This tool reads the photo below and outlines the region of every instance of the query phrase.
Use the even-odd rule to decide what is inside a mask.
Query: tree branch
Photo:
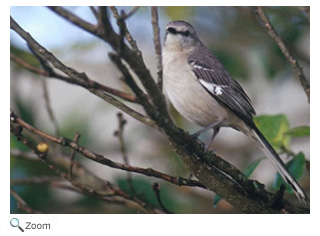
[[[161,49],[160,34],[158,14],[158,11],[156,6],[152,6],[151,8],[152,22],[153,32],[153,36],[155,51],[157,63],[157,68],[158,86],[161,91],[162,89],[162,58]]]
[[[156,115],[156,110],[162,114],[169,119],[169,115],[166,107],[166,103],[163,95],[156,84],[152,77],[150,72],[146,66],[143,60],[141,52],[138,49],[134,50],[130,50],[126,44],[122,45],[121,44],[122,41],[120,36],[114,32],[112,28],[110,23],[107,24],[110,26],[108,31],[102,31],[97,30],[98,27],[87,22],[61,7],[48,7],[62,17],[74,24],[94,35],[109,43],[112,48],[117,52],[119,48],[123,46],[121,56],[129,65],[134,72],[138,77],[147,91],[149,95],[151,94],[152,103],[155,107],[154,111],[152,115]],[[126,24],[122,24],[124,28]],[[153,120],[159,120],[158,118]],[[154,118],[151,116],[152,120]],[[164,122],[164,120],[161,121]]]
[[[127,122],[124,118],[122,114],[122,113],[119,112],[117,115],[118,121],[118,128],[114,133],[115,136],[118,137],[120,146],[120,151],[122,155],[123,160],[125,165],[129,166],[129,161],[127,153],[127,151],[124,140],[124,129],[125,125]],[[132,175],[131,172],[127,172],[127,182],[131,193],[135,193],[134,187],[132,179]]]
[[[159,211],[155,208],[151,207],[150,205],[136,197],[130,195],[126,193],[116,186],[108,182],[103,184],[102,188],[100,187],[96,188],[84,182],[71,178],[70,168],[68,174],[62,172],[60,167],[58,168],[55,164],[48,161],[46,157],[48,153],[43,153],[36,149],[33,144],[22,135],[22,129],[11,128],[11,132],[28,147],[34,152],[35,152],[39,159],[40,159],[59,175],[63,178],[67,180],[75,187],[78,192],[91,196],[104,200],[113,201],[118,202],[118,197],[121,197],[120,202],[125,203],[131,208],[147,213],[155,213]],[[73,161],[70,161],[70,165],[73,164]]]
[[[30,177],[15,179],[10,180],[10,184],[11,186],[22,185],[39,184],[45,183],[60,182],[64,180],[63,178],[55,176],[37,176],[35,177]]]
[[[135,7],[127,14],[123,13],[122,16],[120,16],[115,6],[110,6],[111,12],[112,10],[113,15],[117,22],[117,26],[118,24],[119,28],[123,28],[124,35],[127,40],[132,48],[135,52],[141,55],[141,53],[137,46],[136,42],[133,38],[128,29],[125,23],[125,20],[133,14],[139,9],[139,7]]]
[[[48,61],[53,64],[56,68],[69,75],[69,77],[63,76],[59,76],[52,71],[47,73],[55,77],[70,83],[76,84],[81,86],[111,104],[143,123],[149,126],[155,127],[155,123],[149,118],[144,116],[122,103],[105,92],[106,89],[109,93],[111,91],[119,96],[128,98],[125,94],[116,90],[108,88],[93,81],[88,78],[84,73],[80,73],[71,68],[66,66],[33,39],[30,34],[26,32],[11,18],[10,22],[11,24],[11,28],[17,32],[21,37],[25,39],[28,45],[32,52],[33,52],[43,60]],[[45,74],[42,71],[41,74]],[[32,70],[33,72],[36,70]]]
[[[51,104],[47,87],[47,81],[45,80],[41,80],[42,84],[43,91],[44,93],[44,97],[46,109],[48,113],[50,119],[52,123],[54,128],[54,132],[56,136],[59,136],[60,134],[58,123],[54,114],[53,110],[51,106]]]
[[[172,212],[167,209],[164,205],[161,199],[160,194],[160,185],[156,182],[155,182],[152,187],[155,194],[157,200],[161,208],[164,212],[168,214],[172,214]]]
[[[307,96],[309,104],[310,102],[310,85],[303,72],[302,68],[298,62],[291,53],[273,26],[265,12],[264,13],[263,7],[256,7],[256,11],[261,20],[264,24],[267,29],[268,33],[270,36],[277,44],[281,50],[283,54],[290,63],[291,64],[296,75],[300,82],[300,83],[304,90]]]
[[[137,100],[135,96],[131,94],[128,94],[119,90],[112,88],[106,86],[90,79],[88,77],[87,80],[88,80],[87,84],[80,83],[69,77],[64,76],[56,73],[54,70],[50,69],[50,72],[35,67],[31,65],[25,61],[20,58],[16,57],[14,54],[10,53],[10,59],[12,60],[23,67],[29,71],[39,75],[49,77],[56,78],[69,83],[79,85],[87,89],[91,89],[94,88],[116,96],[130,102],[137,103]]]
[[[177,177],[171,176],[149,168],[142,168],[136,167],[114,162],[102,155],[93,152],[79,145],[75,142],[64,137],[57,138],[46,133],[32,126],[19,118],[18,118],[12,111],[10,121],[17,124],[28,131],[50,141],[58,144],[62,146],[67,146],[81,154],[86,157],[101,164],[114,168],[128,171],[141,174],[148,176],[155,177],[180,186],[195,186],[199,187],[206,188],[206,187],[197,181],[193,180],[186,179],[181,177]]]
[[[75,162],[74,160],[76,152],[73,148],[70,155],[70,165],[68,173],[68,179],[71,179],[72,177],[72,173]],[[73,140],[76,144],[79,141],[80,137],[80,133],[78,132],[77,131]]]
[[[43,214],[43,212],[36,210],[35,210],[29,206],[17,192],[12,189],[10,189],[10,193],[13,198],[17,201],[17,204],[18,208],[26,212],[26,213],[33,214]]]

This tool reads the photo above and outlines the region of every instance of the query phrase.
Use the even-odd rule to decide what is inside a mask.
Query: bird
[[[306,205],[309,205],[309,199],[299,184],[286,167],[286,166],[274,149],[254,123],[253,118],[256,113],[253,107],[250,99],[242,87],[236,80],[232,78],[228,72],[217,58],[202,42],[199,38],[193,26],[188,22],[181,20],[176,20],[168,23],[166,27],[165,37],[162,55],[163,77],[163,88],[164,92],[176,110],[186,119],[198,125],[202,128],[192,136],[196,137],[209,130],[213,129],[213,133],[210,144],[213,141],[221,127],[230,127],[243,133],[256,142],[261,149],[274,166],[286,183],[288,183],[292,188],[299,201]]]

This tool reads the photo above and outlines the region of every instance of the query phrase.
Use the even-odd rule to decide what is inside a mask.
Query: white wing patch
[[[203,86],[209,91],[215,95],[217,95],[218,96],[223,94],[223,86],[208,82],[202,79],[197,77],[195,73],[193,72],[195,79],[199,79],[199,81],[202,85]],[[214,72],[214,69],[205,67],[196,63],[195,61],[191,61],[190,64],[191,67],[195,69],[198,69],[204,71],[210,71]]]
[[[215,71],[213,69],[207,68],[200,65],[196,64],[196,62],[192,61],[190,64],[193,68],[198,69],[200,69],[206,71]]]
[[[213,94],[218,96],[223,94],[223,87],[203,80],[204,79],[199,79],[199,82],[208,90],[213,93]]]

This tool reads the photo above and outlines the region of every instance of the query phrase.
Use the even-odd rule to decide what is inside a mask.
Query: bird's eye
[[[176,29],[172,27],[168,27],[170,28],[167,28],[167,30],[169,33],[176,34],[178,33]]]
[[[187,31],[183,32],[183,35],[188,37],[190,35],[190,31],[189,30],[185,30]]]

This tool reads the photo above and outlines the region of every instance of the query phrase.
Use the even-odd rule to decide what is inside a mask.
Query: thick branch
[[[281,50],[283,54],[290,63],[292,65],[293,69],[303,88],[307,96],[309,103],[310,101],[310,86],[309,82],[305,76],[303,72],[302,68],[298,62],[294,57],[285,44],[273,26],[265,12],[264,13],[263,7],[256,7],[256,10],[258,15],[264,24],[268,31],[268,33],[271,37],[277,44]]]
[[[155,51],[157,63],[157,69],[158,85],[160,90],[162,90],[162,58],[161,51],[160,32],[158,15],[158,11],[156,6],[152,6],[151,8],[152,22],[153,32],[153,36]]]

